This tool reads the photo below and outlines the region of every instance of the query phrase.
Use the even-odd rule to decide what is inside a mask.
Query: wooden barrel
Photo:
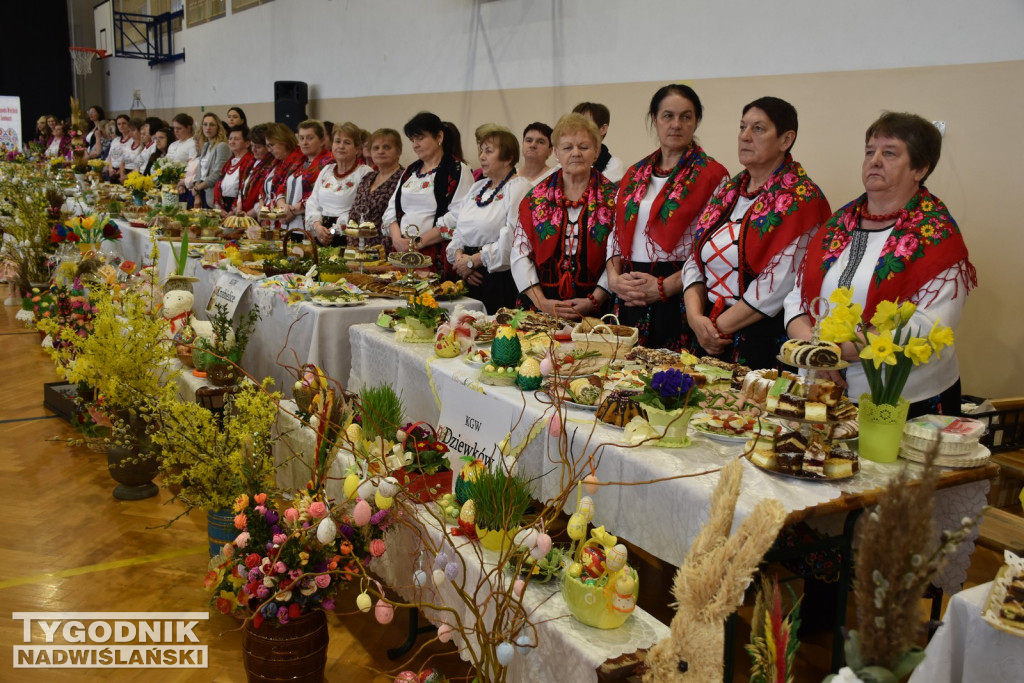
[[[207,512],[209,552],[212,558],[220,553],[224,545],[234,540],[240,532],[234,527],[234,515],[231,510],[226,508],[219,510],[211,510]]]
[[[269,620],[262,623],[259,629],[254,629],[251,621],[247,622],[243,643],[243,658],[249,683],[322,683],[325,669],[329,634],[325,613],[320,609],[283,624]]]

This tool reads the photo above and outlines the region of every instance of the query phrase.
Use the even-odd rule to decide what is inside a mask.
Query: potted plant
[[[154,176],[141,174],[137,171],[133,171],[128,174],[124,180],[123,185],[130,190],[135,205],[140,206],[144,203],[147,192],[154,189]]]
[[[240,315],[238,323],[234,324],[232,318],[228,314],[226,305],[218,303],[210,320],[213,336],[197,338],[197,345],[216,357],[206,368],[208,378],[215,386],[229,386],[237,382],[239,378],[237,366],[240,362],[257,323],[260,319],[260,309],[255,307]]]
[[[15,171],[0,178],[0,194],[4,199],[2,229],[7,236],[0,246],[0,257],[14,265],[16,290],[22,293],[27,292],[34,286],[45,286],[50,280],[49,258],[57,246],[49,240],[52,221],[61,216],[59,203],[54,215],[50,202],[59,196],[61,204],[64,200],[64,196],[33,177],[17,172],[23,167],[15,167]]]
[[[688,425],[698,403],[704,399],[703,393],[697,389],[691,376],[675,368],[670,369],[642,376],[645,390],[634,399],[643,406],[649,423],[659,437],[657,441],[658,445],[669,447],[682,447],[691,444],[687,433]]]
[[[513,539],[520,527],[532,497],[528,481],[517,474],[510,474],[500,467],[484,469],[478,472],[471,486],[470,496],[475,510],[476,533],[483,547],[491,550],[502,551],[515,545]]]
[[[407,306],[398,308],[395,317],[403,319],[403,323],[396,327],[396,338],[402,341],[426,343],[432,343],[435,338],[435,330],[440,323],[447,319],[447,312],[439,306],[433,295],[428,291],[409,297]]]
[[[90,252],[100,252],[100,241],[116,241],[122,239],[122,233],[114,221],[110,220],[108,214],[91,214],[87,216],[76,216],[60,224],[55,225],[51,232],[51,241],[55,243],[66,242],[76,244],[83,254]]]
[[[837,288],[829,298],[834,306],[820,324],[820,339],[837,343],[851,342],[858,352],[870,392],[861,395],[858,402],[860,433],[859,449],[861,456],[879,462],[894,462],[897,457],[909,406],[902,393],[913,367],[929,362],[933,354],[938,357],[942,349],[953,344],[953,330],[935,321],[926,337],[913,337],[910,322],[917,306],[910,302],[880,301],[869,321],[864,321],[862,305],[852,302],[853,290],[848,288]]]
[[[411,454],[410,461],[394,473],[396,477],[409,497],[421,503],[426,503],[452,491],[452,472],[448,456],[448,447],[438,437],[436,430],[430,425],[424,422],[406,424],[397,434],[399,440],[407,454]]]

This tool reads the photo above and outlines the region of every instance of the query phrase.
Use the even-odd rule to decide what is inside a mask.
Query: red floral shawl
[[[687,229],[721,181],[727,174],[725,167],[710,157],[698,145],[692,144],[673,169],[660,193],[654,200],[648,221],[647,229],[650,239],[668,254],[672,252]],[[616,208],[617,238],[620,252],[625,260],[630,260],[640,203],[644,200],[655,166],[662,160],[660,149],[629,168],[622,180]]]
[[[744,265],[739,274],[741,292],[746,285],[744,271],[760,275],[775,256],[800,236],[816,228],[826,221],[831,211],[828,203],[820,189],[807,175],[802,166],[787,153],[784,161],[764,185],[742,219],[739,241],[739,262]],[[749,181],[749,171],[745,170],[720,187],[706,206],[698,222],[694,245],[695,261],[704,275],[704,264],[699,255],[704,246],[713,236],[719,226],[730,218],[744,184]]]
[[[221,173],[221,177],[215,185],[214,192],[214,203],[215,207],[221,207],[223,203],[223,197],[221,188],[223,179],[234,167],[237,163],[239,174],[239,183],[238,196],[242,195],[242,184],[249,172],[255,162],[255,158],[251,151],[247,151],[237,162],[233,156],[222,166]]]
[[[329,150],[324,149],[315,157],[309,165],[304,167],[307,158],[297,147],[278,167],[275,171],[274,192],[275,198],[287,196],[287,180],[291,177],[298,175],[302,177],[303,192],[302,197],[303,202],[307,199],[320,172],[326,165],[333,162],[333,156]]]
[[[524,231],[530,242],[536,264],[542,264],[552,257],[563,239],[567,219],[566,202],[563,188],[562,173],[561,169],[538,184],[524,198],[519,207],[519,217]],[[590,182],[584,195],[585,201],[580,217],[581,226],[585,225],[585,235],[593,244],[604,245],[612,229],[617,187],[592,168]],[[603,268],[606,260],[606,250],[602,248],[588,249],[588,270],[596,272]]]
[[[968,259],[968,251],[957,224],[941,201],[922,186],[900,213],[875,265],[871,288],[867,295],[863,315],[865,320],[870,320],[879,301],[907,300],[943,271],[965,260],[968,291],[977,285],[976,271]],[[817,233],[809,244],[803,267],[801,290],[803,309],[810,313],[810,302],[820,295],[824,277],[851,241],[853,232],[860,224],[867,197],[865,193],[835,213]]]
[[[275,169],[278,160],[268,153],[260,160],[255,160],[247,174],[243,177],[239,192],[241,203],[240,210],[247,212],[252,210],[258,203],[263,192],[266,179]]]

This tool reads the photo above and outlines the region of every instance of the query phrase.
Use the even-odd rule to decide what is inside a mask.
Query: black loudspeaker
[[[275,121],[286,125],[296,132],[298,124],[307,118],[306,113],[306,106],[308,99],[308,88],[306,82],[292,81],[276,81],[274,85]]]

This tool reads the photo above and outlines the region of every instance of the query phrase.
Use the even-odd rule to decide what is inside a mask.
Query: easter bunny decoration
[[[686,682],[716,683],[723,680],[724,623],[726,619],[738,606],[757,566],[774,541],[786,517],[783,505],[775,499],[761,501],[733,535],[729,537],[743,473],[743,464],[738,460],[734,460],[721,469],[720,479],[712,499],[709,520],[697,536],[683,564],[676,574],[673,588],[677,612],[672,622],[670,635],[650,649],[646,658],[646,671],[643,680],[649,683]]]

